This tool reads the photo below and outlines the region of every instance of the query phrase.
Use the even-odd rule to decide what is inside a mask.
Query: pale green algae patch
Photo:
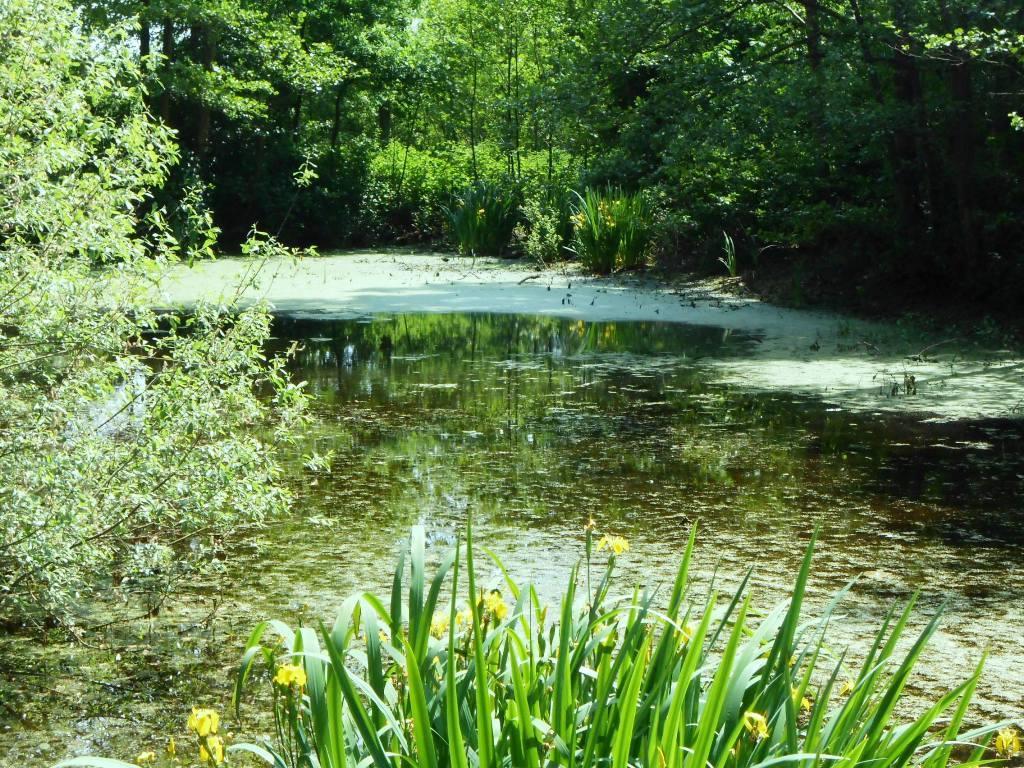
[[[570,269],[538,271],[526,263],[492,259],[468,259],[440,254],[393,252],[352,252],[337,255],[257,264],[243,259],[225,259],[172,270],[153,298],[163,306],[186,306],[200,300],[225,300],[236,295],[240,282],[247,286],[241,294],[246,302],[266,300],[279,312],[294,316],[326,319],[363,316],[385,312],[420,313],[505,312],[596,321],[674,322],[758,335],[758,343],[742,356],[717,362],[719,379],[754,390],[800,392],[822,397],[849,409],[924,413],[939,420],[1016,416],[1024,412],[1024,359],[1008,350],[978,348],[943,336],[929,337],[890,324],[865,322],[830,313],[786,309],[721,292],[713,281],[671,288],[641,277],[595,278]]]

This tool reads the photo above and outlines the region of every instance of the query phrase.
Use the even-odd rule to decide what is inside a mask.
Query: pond
[[[348,320],[276,318],[274,351],[300,343],[292,371],[313,393],[314,422],[288,462],[288,481],[296,495],[295,515],[226,543],[230,554],[220,570],[178,586],[178,598],[157,618],[110,630],[118,648],[36,648],[25,638],[6,638],[3,655],[26,660],[4,685],[0,764],[42,765],[81,750],[129,757],[183,730],[184,712],[196,701],[227,706],[229,677],[248,629],[262,617],[312,621],[329,616],[353,590],[388,590],[394,558],[413,523],[424,523],[433,557],[448,549],[471,515],[479,538],[503,558],[511,573],[551,598],[560,593],[571,565],[581,554],[586,520],[630,540],[620,584],[656,587],[671,578],[692,525],[698,524],[697,589],[733,586],[751,565],[755,604],[766,609],[784,596],[812,530],[821,526],[809,612],[856,577],[834,623],[833,646],[861,648],[888,612],[920,590],[919,624],[945,603],[947,616],[915,680],[914,696],[943,692],[970,673],[986,646],[990,654],[975,717],[1020,717],[1024,687],[1022,595],[1024,591],[1024,422],[1010,418],[932,423],[911,415],[861,407],[849,411],[823,397],[777,390],[748,390],[725,378],[723,361],[747,359],[763,340],[754,332],[659,322],[593,322],[547,317],[477,313],[380,315]],[[500,575],[492,568],[481,577],[497,586]],[[251,737],[245,723],[230,726]]]

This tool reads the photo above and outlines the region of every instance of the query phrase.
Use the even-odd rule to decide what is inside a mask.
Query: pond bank
[[[241,292],[242,302],[268,301],[278,313],[313,319],[340,319],[385,313],[418,312],[502,312],[573,318],[586,321],[657,321],[717,327],[725,333],[738,331],[756,335],[759,343],[751,356],[718,363],[723,381],[759,391],[782,389],[821,397],[851,410],[915,412],[936,420],[1015,418],[1024,412],[1024,361],[1008,350],[980,348],[940,337],[927,337],[891,323],[871,322],[828,312],[787,309],[724,291],[722,281],[707,280],[669,286],[645,275],[589,276],[572,267],[538,270],[533,264],[499,259],[469,259],[437,253],[356,251],[312,258],[267,262],[258,269],[249,261],[233,257],[175,269],[162,281],[156,302],[165,308],[178,307],[202,300],[227,301],[234,297],[240,282],[248,286]]]

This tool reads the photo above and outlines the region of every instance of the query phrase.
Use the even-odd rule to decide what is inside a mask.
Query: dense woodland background
[[[723,230],[735,239],[740,267],[764,273],[789,264],[796,288],[912,302],[921,296],[1007,306],[1024,296],[1024,189],[1019,183],[1024,160],[1024,7],[1014,0],[823,0],[699,2],[695,0],[220,0],[142,0],[84,4],[92,25],[132,24],[146,69],[151,111],[176,131],[187,154],[166,192],[173,197],[199,183],[227,247],[240,241],[254,221],[292,244],[330,247],[435,240],[444,236],[443,206],[476,178],[507,186],[532,207],[565,208],[566,190],[607,183],[646,193],[657,209],[657,259],[664,267],[712,268],[721,252]],[[315,164],[318,179],[303,189],[294,175],[305,161]]]

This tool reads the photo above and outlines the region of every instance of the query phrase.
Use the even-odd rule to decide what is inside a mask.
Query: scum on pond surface
[[[920,701],[968,675],[985,645],[992,650],[978,696],[978,718],[1021,717],[1024,671],[1018,645],[1024,622],[1019,597],[1024,591],[1022,511],[1018,500],[1024,490],[1024,425],[996,420],[931,424],[905,416],[846,410],[814,397],[781,391],[753,393],[720,382],[718,362],[744,359],[759,339],[753,334],[660,323],[599,323],[510,315],[402,315],[359,321],[277,320],[275,349],[301,341],[293,373],[310,384],[317,420],[289,462],[289,481],[297,493],[296,515],[227,542],[227,563],[189,583],[158,617],[110,630],[111,651],[54,643],[44,648],[18,635],[3,639],[3,721],[0,750],[15,765],[47,765],[70,753],[133,755],[182,735],[192,704],[226,704],[230,677],[247,632],[262,617],[312,621],[331,616],[344,597],[360,588],[387,592],[393,555],[413,522],[427,525],[431,552],[446,552],[472,509],[481,540],[500,553],[517,578],[534,581],[546,598],[560,593],[570,563],[582,554],[583,525],[592,515],[603,531],[627,536],[632,548],[620,558],[620,585],[659,584],[671,578],[692,520],[702,523],[694,572],[704,590],[715,575],[726,589],[752,564],[761,607],[783,596],[813,525],[824,526],[813,575],[811,601],[819,606],[851,577],[861,576],[834,623],[833,642],[858,648],[891,606],[922,590],[921,621],[946,598],[950,601],[946,618],[915,679]],[[260,723],[227,723],[248,739],[259,733]]]

